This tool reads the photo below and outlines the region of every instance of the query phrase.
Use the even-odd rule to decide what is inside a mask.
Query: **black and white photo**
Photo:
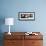
[[[26,19],[26,21],[29,20],[35,20],[35,12],[19,12],[18,15],[18,19],[21,20],[25,21]]]

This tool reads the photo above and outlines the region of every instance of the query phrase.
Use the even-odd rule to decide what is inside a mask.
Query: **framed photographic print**
[[[24,21],[32,20],[33,22],[35,19],[35,12],[19,12],[18,15],[18,19]]]

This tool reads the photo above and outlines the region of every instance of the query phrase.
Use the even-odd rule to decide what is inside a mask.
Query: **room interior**
[[[4,35],[6,31],[8,34],[9,30],[9,25],[5,25],[5,18],[14,18],[14,25],[11,25],[10,32],[15,32],[16,33],[17,32],[40,32],[41,33],[43,37],[42,36],[43,40],[42,38],[43,42],[42,40],[43,44],[43,46],[46,46],[46,20],[45,22],[46,18],[46,0],[0,0],[0,46],[4,46]],[[23,20],[25,21],[21,20],[20,21],[18,15],[19,17],[19,12],[35,12],[35,17],[34,15],[35,19],[36,20],[28,20],[27,18],[27,21]],[[36,34],[38,33],[34,33]],[[27,35],[29,35],[28,33]],[[24,38],[26,38],[25,36]],[[20,17],[20,19],[21,19],[21,18]],[[17,36],[16,35],[16,37],[17,37]],[[23,42],[24,42],[24,41],[23,40]],[[24,46],[24,45],[23,44],[23,46]],[[26,46],[26,45],[25,44],[25,46]],[[14,34],[14,33],[13,33],[13,34]]]

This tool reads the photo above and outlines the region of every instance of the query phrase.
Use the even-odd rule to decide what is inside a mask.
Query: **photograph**
[[[23,21],[24,19],[24,21],[27,20],[25,21],[30,20],[35,20],[35,12],[19,12],[18,15],[18,19]]]

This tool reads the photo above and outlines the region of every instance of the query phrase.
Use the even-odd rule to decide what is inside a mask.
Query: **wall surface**
[[[11,26],[11,31],[14,31],[12,32],[17,31],[23,31],[21,32],[26,31],[32,32],[30,31],[36,31],[45,32],[46,30],[46,20],[45,22],[46,18],[46,0],[0,0],[1,3],[0,8],[0,12],[1,10],[0,15],[1,20],[3,18],[9,17],[13,17],[15,20],[15,22],[13,26]],[[35,21],[19,21],[18,18],[18,12],[35,12]],[[1,27],[1,32],[3,32],[8,31],[8,26],[4,24],[2,24]]]
[[[35,31],[40,32],[46,32],[46,0],[0,0],[0,30],[1,34],[3,32],[8,32],[8,27],[9,26],[5,25],[5,20],[4,22],[5,18],[9,17],[13,17],[15,20],[14,24],[15,25],[11,26],[11,32],[17,32],[18,31],[25,32],[29,31],[29,32],[33,31],[31,32],[37,32]],[[18,18],[18,12],[35,12],[35,21],[19,21]],[[45,33],[45,35],[46,35],[46,34]],[[46,43],[46,42],[45,41],[45,43]]]

